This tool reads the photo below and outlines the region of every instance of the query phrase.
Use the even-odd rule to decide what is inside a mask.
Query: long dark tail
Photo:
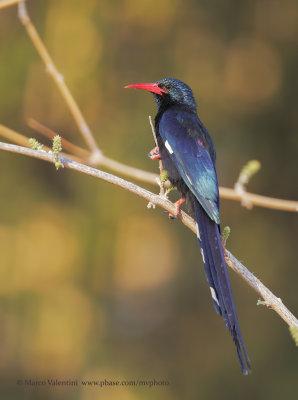
[[[217,313],[223,317],[227,328],[231,334],[237,350],[238,357],[240,362],[242,373],[246,375],[251,369],[250,362],[245,348],[238,321],[226,264],[218,225],[210,219],[197,200],[194,200],[194,206],[198,232],[198,239],[203,259],[205,270],[210,288],[213,302]]]

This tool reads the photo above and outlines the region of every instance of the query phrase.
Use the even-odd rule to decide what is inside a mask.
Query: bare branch
[[[155,205],[160,207],[173,214],[176,212],[176,206],[163,196],[157,195],[132,183],[113,175],[83,164],[77,162],[64,157],[59,157],[63,167],[67,168],[92,176],[96,178],[115,185],[132,193]],[[267,306],[271,308],[290,326],[298,326],[298,321],[291,312],[287,309],[279,298],[278,298],[264,285],[226,249],[226,258],[227,264],[249,284],[264,300]],[[54,154],[43,151],[34,150],[24,147],[0,142],[0,149],[6,151],[20,154],[51,162],[55,164],[56,159]],[[178,216],[182,223],[196,234],[196,225],[194,220],[183,211]]]
[[[15,131],[5,126],[0,124],[0,134],[4,137],[14,142],[23,146],[28,147],[30,146],[29,141],[30,139],[23,135],[22,135]],[[86,160],[71,154],[67,154],[63,152],[61,154],[64,156],[76,161],[83,163],[87,163]],[[50,148],[44,145],[43,144],[43,149],[47,152],[52,150]]]
[[[165,196],[167,196],[165,188],[166,185],[165,184],[167,180],[167,171],[166,173],[166,177],[164,178],[163,174],[164,170],[163,169],[163,165],[161,159],[159,159],[159,166],[160,176],[156,178],[156,181],[160,187],[160,195]],[[153,136],[157,151],[158,151],[159,154],[159,148],[156,134],[153,122],[151,116],[149,116],[149,121],[151,128]]]
[[[156,184],[156,178],[158,178],[157,174],[138,169],[119,162],[103,155],[99,164],[99,166],[105,167],[111,170],[119,173],[122,175],[133,178],[139,181],[145,182],[153,184]]]
[[[298,327],[298,321],[294,315],[286,308],[281,299],[277,297],[257,278],[226,249],[226,260],[227,264],[245,280],[264,300],[266,306],[272,309],[277,312],[280,316],[290,327],[294,326]]]
[[[150,114],[149,119],[149,121],[151,128],[154,140],[156,147],[158,150],[159,152],[159,148],[158,144],[155,130],[154,125],[152,121],[152,118]]]
[[[285,200],[281,199],[273,198],[256,194],[245,192],[245,200],[253,205],[261,207],[274,209],[294,212],[298,212],[298,201]],[[219,193],[221,197],[226,199],[238,201],[242,202],[243,199],[241,194],[238,193],[233,189],[223,187],[219,187]]]
[[[16,4],[20,2],[21,1],[23,0],[1,0],[0,3],[0,9],[3,8],[11,6]]]
[[[92,160],[100,159],[101,153],[97,145],[93,135],[84,117],[66,84],[65,83],[63,75],[58,71],[49,53],[39,35],[36,29],[32,23],[27,11],[27,9],[24,1],[20,1],[18,5],[18,14],[19,18],[25,27],[27,33],[46,67],[46,71],[50,74],[57,86],[57,87],[65,101],[76,123],[81,134],[92,152]]]

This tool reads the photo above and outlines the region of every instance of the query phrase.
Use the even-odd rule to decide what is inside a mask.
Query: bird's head
[[[159,109],[168,107],[172,105],[181,105],[189,108],[196,113],[197,109],[197,105],[190,87],[181,81],[177,79],[168,78],[164,78],[154,83],[134,84],[126,86],[126,88],[133,88],[146,90],[151,92],[154,94],[155,100]]]

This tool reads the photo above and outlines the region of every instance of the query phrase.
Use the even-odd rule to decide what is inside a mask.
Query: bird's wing
[[[159,124],[159,132],[171,158],[175,164],[183,180],[202,206],[211,219],[220,224],[219,209],[219,198],[217,177],[214,164],[206,147],[205,137],[203,134],[200,121],[196,115],[183,110],[168,109],[163,115]]]

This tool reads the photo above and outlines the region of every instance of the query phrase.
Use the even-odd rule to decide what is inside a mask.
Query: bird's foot
[[[169,218],[172,219],[176,219],[179,214],[180,210],[180,206],[184,203],[186,199],[184,198],[182,198],[180,199],[173,204],[176,206],[176,212],[175,214],[169,213],[168,214]]]
[[[158,147],[157,146],[155,147],[149,152],[148,157],[152,159],[153,160],[159,159],[161,158]]]

